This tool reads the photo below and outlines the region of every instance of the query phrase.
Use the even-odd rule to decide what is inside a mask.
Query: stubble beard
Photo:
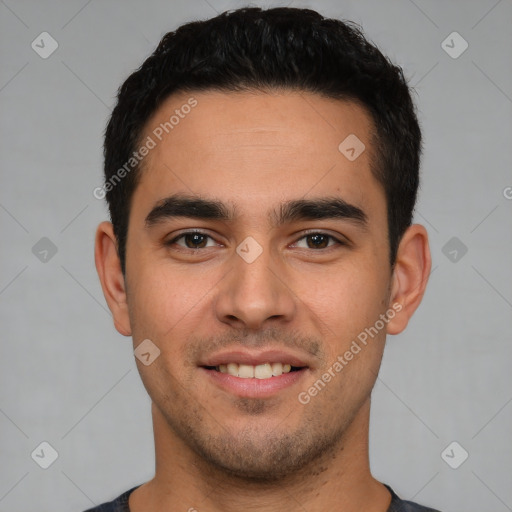
[[[265,417],[268,413],[269,405],[265,400],[251,399],[241,399],[235,402],[241,416],[250,417],[247,426],[235,432],[229,432],[222,424],[223,418],[213,418],[211,414],[198,404],[192,405],[182,402],[183,406],[175,407],[180,401],[174,394],[173,404],[165,403],[159,409],[170,429],[196,455],[196,463],[205,474],[222,474],[226,477],[246,483],[273,485],[279,484],[288,479],[296,479],[321,472],[327,461],[335,457],[342,447],[343,435],[350,421],[341,421],[336,425],[329,424],[328,429],[318,409],[311,408],[305,415],[301,424],[292,431],[286,431],[286,421],[272,429],[266,427]]]
[[[231,404],[225,404],[224,414],[243,420],[243,426],[228,428],[221,412],[215,413],[202,404],[202,399],[192,391],[194,378],[190,377],[179,383],[170,373],[168,368],[158,358],[153,365],[153,371],[159,371],[160,375],[146,388],[172,436],[179,439],[195,456],[194,464],[201,469],[201,474],[221,475],[246,485],[253,484],[272,486],[282,484],[285,479],[296,480],[322,472],[343,448],[344,434],[367,397],[360,397],[360,403],[354,403],[338,389],[331,388],[307,405],[299,405],[298,399],[277,403],[273,400],[233,397]],[[272,339],[288,340],[290,346],[300,344],[320,360],[324,360],[320,340],[282,335],[269,331],[261,335],[261,341]],[[209,347],[207,341],[200,340],[190,343],[185,366],[194,369],[195,351],[210,353],[221,344],[215,341]],[[297,408],[301,417],[292,427],[287,427],[287,419],[289,415],[296,418]],[[274,414],[284,418],[280,424],[276,422]],[[225,345],[231,341],[224,337],[222,341]],[[283,414],[283,407],[291,412]]]

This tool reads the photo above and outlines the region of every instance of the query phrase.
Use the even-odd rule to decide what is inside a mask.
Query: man
[[[426,230],[411,223],[418,184],[421,136],[409,90],[400,69],[389,62],[352,24],[324,18],[313,10],[243,8],[206,21],[190,23],[164,36],[155,52],[123,83],[105,135],[105,186],[97,194],[106,194],[112,222],[99,225],[96,238],[96,267],[118,332],[132,337],[141,378],[151,398],[156,452],[156,477],[92,511],[271,511],[284,510],[369,512],[433,510],[399,499],[393,490],[372,477],[368,459],[370,396],[378,373],[387,334],[401,333],[423,297],[431,263]]]

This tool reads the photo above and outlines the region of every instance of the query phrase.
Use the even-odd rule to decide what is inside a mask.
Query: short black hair
[[[327,98],[352,101],[364,107],[373,121],[374,131],[372,138],[372,173],[384,188],[387,204],[390,264],[394,264],[400,239],[411,223],[418,189],[421,148],[421,133],[410,92],[401,68],[393,63],[365,38],[359,26],[352,22],[325,18],[314,10],[284,7],[267,9],[247,7],[223,13],[208,20],[190,22],[165,35],[155,50],[134,73],[129,76],[118,91],[117,102],[105,131],[104,156],[105,190],[123,272],[125,272],[126,243],[131,200],[138,182],[140,165],[133,161],[133,169],[125,166],[141,143],[146,123],[167,97],[174,93],[212,90],[223,91],[265,91],[285,89],[315,93]]]

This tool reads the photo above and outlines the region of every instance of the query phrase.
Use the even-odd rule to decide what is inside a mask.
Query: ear
[[[405,329],[410,319],[422,300],[430,273],[431,267],[431,258],[426,229],[422,226],[416,224],[409,227],[404,234],[399,245],[392,278],[390,305],[398,313],[388,322],[387,329],[388,334],[398,334]]]
[[[113,316],[115,327],[119,333],[125,336],[131,336],[131,328],[129,318],[124,275],[123,275],[117,249],[117,241],[113,231],[113,225],[109,222],[103,222],[97,227],[95,242],[95,262],[104,295],[110,310]]]

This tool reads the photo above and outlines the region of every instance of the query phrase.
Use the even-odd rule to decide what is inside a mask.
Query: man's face
[[[279,94],[204,92],[171,96],[148,122],[144,139],[149,135],[156,144],[144,161],[140,181],[132,200],[127,241],[126,288],[134,346],[149,338],[162,352],[150,366],[137,363],[145,386],[169,432],[201,458],[240,476],[277,478],[288,474],[343,442],[343,433],[368,403],[382,356],[386,328],[371,337],[342,369],[332,367],[365,329],[371,327],[389,309],[391,276],[385,194],[370,170],[371,122],[364,110],[354,104],[322,98],[313,94],[288,92]],[[160,141],[153,132],[193,96],[198,102]],[[352,133],[367,147],[353,162],[337,148]],[[223,203],[225,211],[204,208],[177,201],[164,202],[170,196]],[[298,400],[331,368],[332,378],[307,400]],[[331,205],[285,207],[290,201],[340,201]],[[224,373],[229,362],[230,372],[262,377],[245,378]]]

